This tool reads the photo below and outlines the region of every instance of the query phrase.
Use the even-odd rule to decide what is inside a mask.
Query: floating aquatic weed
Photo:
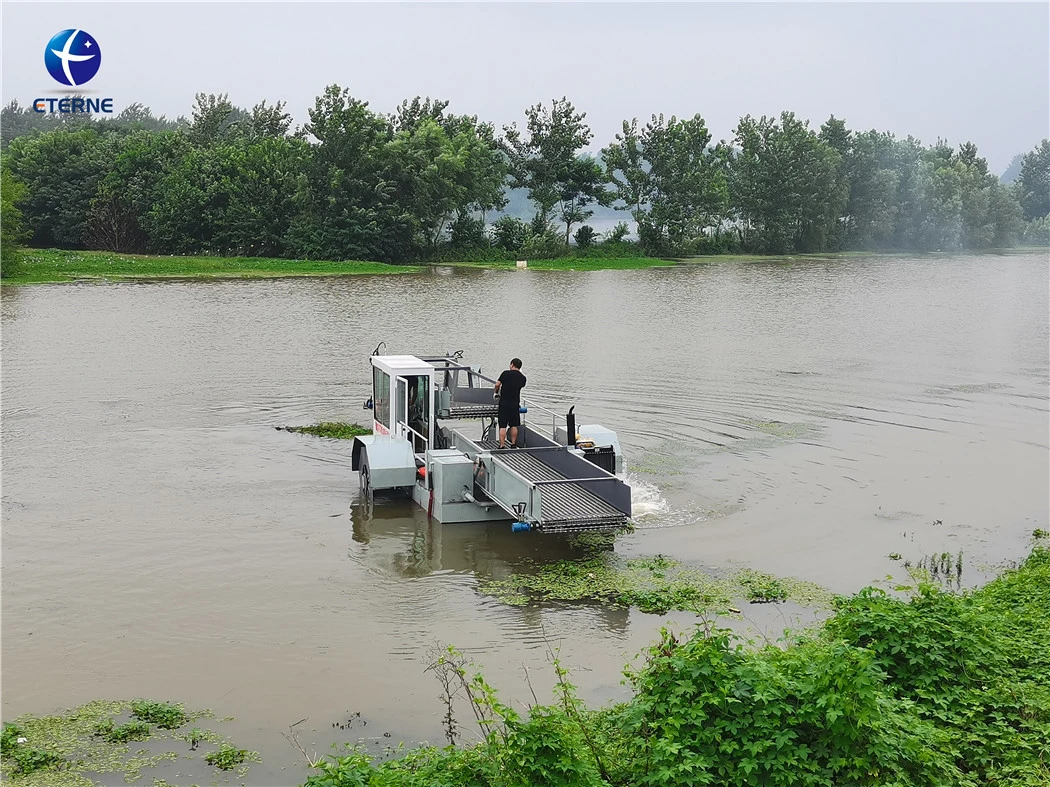
[[[785,586],[778,578],[772,575],[746,569],[737,574],[737,581],[745,590],[747,600],[756,603],[762,603],[777,602],[786,600],[788,594]]]
[[[160,728],[162,723],[172,724],[181,716],[185,723],[215,716],[210,710],[191,712],[178,705],[140,700],[103,701],[98,700],[56,715],[40,717],[26,715],[18,718],[13,725],[5,725],[5,731],[12,728],[20,734],[8,736],[19,746],[48,753],[51,765],[25,774],[9,744],[4,742],[1,771],[5,783],[17,774],[17,783],[26,787],[91,787],[99,776],[105,774],[122,774],[124,781],[131,782],[141,777],[143,769],[156,767],[164,762],[178,760],[180,755],[174,749],[151,754],[149,749],[140,748],[133,750],[128,744],[132,741],[170,742],[176,749],[185,744],[174,745],[176,741],[189,739],[188,735]],[[193,733],[204,732],[202,739],[221,746],[227,740],[214,732],[196,729]],[[140,718],[134,718],[136,705],[142,715],[162,719],[153,725]]]
[[[133,715],[143,721],[155,724],[163,729],[174,729],[183,725],[189,718],[182,705],[144,700],[135,700],[131,706]]]
[[[355,423],[343,422],[321,422],[314,425],[298,427],[283,427],[286,431],[336,439],[352,439],[357,436],[368,435],[372,434],[372,430]]]
[[[744,418],[743,423],[749,427],[764,434],[781,438],[798,438],[815,433],[818,429],[816,425],[799,422],[782,422],[774,420],[763,420],[751,418]]]
[[[112,719],[108,719],[96,726],[95,735],[103,738],[112,743],[125,743],[131,741],[139,741],[148,739],[151,733],[149,725],[142,721],[135,721],[117,726]]]
[[[231,770],[258,757],[257,752],[252,752],[244,749],[240,749],[227,743],[222,743],[218,749],[205,755],[205,761],[221,770]]]
[[[830,603],[831,594],[816,584],[789,578],[780,578],[746,569],[724,578],[716,578],[700,569],[662,555],[625,560],[615,554],[605,554],[587,560],[558,562],[543,566],[533,573],[523,573],[510,578],[481,580],[479,591],[510,605],[523,606],[531,602],[548,601],[579,602],[590,601],[637,608],[642,611],[662,614],[672,610],[724,613],[730,611],[731,599],[742,597],[754,602],[782,601],[789,598],[800,603],[815,605]]]

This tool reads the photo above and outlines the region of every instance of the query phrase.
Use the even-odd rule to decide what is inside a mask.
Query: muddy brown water
[[[514,355],[523,358],[529,393],[617,431],[627,453],[641,526],[615,546],[624,555],[668,554],[719,571],[747,566],[851,592],[901,570],[901,562],[945,551],[964,554],[963,585],[976,583],[1026,553],[1032,529],[1048,527],[1048,258],[1044,252],[1003,255],[904,257],[715,264],[632,271],[563,272],[436,269],[421,275],[261,281],[105,283],[2,288],[3,717],[47,713],[94,699],[144,696],[215,709],[238,744],[264,753],[248,782],[293,785],[306,773],[280,732],[301,718],[306,747],[322,751],[336,740],[441,741],[438,684],[424,672],[428,650],[441,641],[468,651],[507,698],[526,702],[525,666],[542,698],[551,684],[547,645],[556,643],[588,702],[624,696],[621,667],[656,637],[665,619],[688,629],[689,615],[657,616],[593,606],[511,608],[477,593],[477,579],[576,554],[563,537],[512,534],[501,526],[439,525],[407,502],[361,507],[347,445],[273,429],[325,420],[366,420],[370,352],[383,340],[391,352],[465,350],[467,359],[495,373]],[[775,631],[815,619],[803,607],[744,606],[745,625]]]

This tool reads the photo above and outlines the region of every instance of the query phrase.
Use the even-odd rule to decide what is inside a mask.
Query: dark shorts
[[[498,424],[500,428],[516,427],[520,427],[521,421],[520,410],[518,406],[513,407],[513,409],[505,408],[501,406],[498,411]]]

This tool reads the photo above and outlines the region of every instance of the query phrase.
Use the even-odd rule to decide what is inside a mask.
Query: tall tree
[[[151,243],[148,232],[149,225],[148,216],[154,205],[163,198],[162,190],[166,176],[178,165],[189,146],[184,135],[174,132],[154,132],[141,129],[115,138],[113,161],[108,171],[102,175],[90,204],[89,221],[85,239],[88,245],[94,248],[123,252],[141,253],[149,250],[168,251]],[[197,234],[197,229],[192,223],[186,227],[192,237]]]
[[[564,98],[552,100],[550,109],[539,103],[526,110],[526,135],[515,126],[504,128],[504,147],[509,159],[512,187],[527,189],[529,197],[537,206],[538,223],[547,224],[555,207],[559,207],[558,215],[565,225],[565,239],[566,245],[573,225],[584,221],[592,215],[589,205],[607,201],[603,186],[603,170],[592,157],[580,154],[594,136],[585,122],[586,114],[577,112],[573,104]]]
[[[393,200],[394,184],[384,178],[383,150],[393,135],[387,119],[370,110],[367,103],[353,97],[347,89],[331,84],[310,109],[305,132],[317,140],[308,164],[300,178],[295,199],[296,213],[288,232],[289,253],[299,257],[317,259],[376,259],[388,261],[402,259],[410,253],[413,230],[406,214]]]
[[[816,251],[824,248],[832,226],[838,217],[836,187],[840,155],[791,112],[783,112],[779,119],[766,117],[756,120],[749,115],[742,118],[736,130],[735,144],[738,151],[730,163],[730,194],[745,245],[755,250],[775,253]]]
[[[636,120],[624,123],[622,133],[617,135],[615,142],[603,151],[607,177],[614,187],[614,196],[633,208],[632,214],[638,224],[641,239],[651,251],[662,252],[683,248],[688,242],[697,238],[707,229],[721,224],[728,201],[724,155],[710,144],[711,136],[702,117],[698,115],[687,119],[654,115],[639,133]]]
[[[1044,139],[1038,146],[1023,157],[1020,171],[1017,179],[1018,197],[1026,219],[1031,220],[1044,217],[1050,214],[1050,140]]]
[[[231,103],[228,94],[210,94],[198,93],[195,97],[195,102],[192,112],[192,118],[188,132],[194,143],[200,145],[215,144],[239,133],[238,124],[246,118],[246,112]]]
[[[97,192],[99,182],[112,167],[115,151],[114,136],[101,134],[94,126],[76,130],[59,130],[15,138],[8,149],[8,165],[12,173],[27,186],[27,194],[22,204],[32,242],[35,247],[85,248],[88,244],[91,203]]]
[[[0,166],[0,256],[0,264],[4,275],[9,274],[17,263],[16,248],[24,242],[26,235],[24,220],[19,204],[25,198],[27,191],[25,185],[12,174],[5,160]]]

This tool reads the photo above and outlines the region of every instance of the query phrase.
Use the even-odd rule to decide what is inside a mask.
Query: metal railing
[[[424,435],[414,429],[407,423],[403,421],[399,421],[394,425],[397,427],[403,427],[410,433],[421,439],[424,444],[424,452],[429,445],[429,439]]]
[[[444,371],[465,372],[469,379],[475,378],[494,384],[499,381],[489,377],[465,364],[458,362],[462,355],[462,350],[452,356],[417,356],[422,360],[438,367],[438,371]],[[556,412],[540,404],[533,398],[523,396],[520,401],[522,406],[529,410],[535,409],[551,417],[551,423],[550,438],[556,441],[559,419],[567,424],[565,414]]]

